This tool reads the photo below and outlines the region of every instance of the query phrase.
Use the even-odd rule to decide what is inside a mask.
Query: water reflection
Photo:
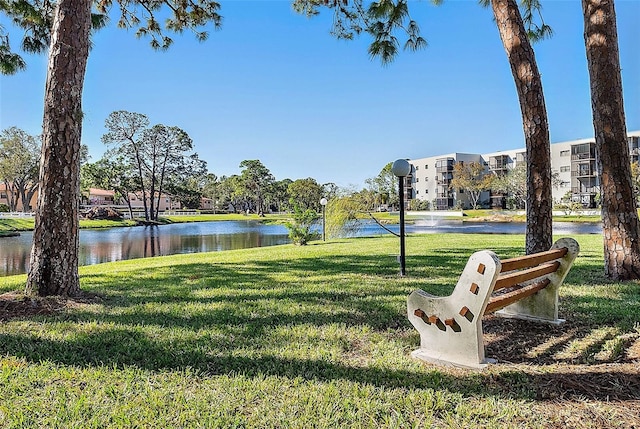
[[[253,221],[221,221],[217,222],[188,223],[167,225],[157,227],[144,227],[116,228],[104,230],[80,230],[79,264],[84,265],[96,264],[113,261],[183,253],[195,253],[277,245],[290,242],[287,229],[281,225],[267,225]],[[525,225],[521,223],[473,223],[457,221],[425,220],[406,226],[407,234],[430,233],[477,233],[500,234],[525,234]],[[26,272],[28,267],[32,233],[26,232],[17,237],[0,238],[0,276],[19,274]],[[597,224],[554,223],[554,233],[559,235],[580,234],[601,234],[601,226]],[[389,234],[384,229],[372,222],[367,222],[356,235],[367,236]],[[389,229],[398,232],[398,225],[390,225]]]
[[[185,253],[195,253],[277,245],[290,242],[287,229],[281,225],[264,225],[258,222],[214,222],[165,225],[158,227],[144,227],[116,228],[104,230],[80,230],[79,261],[80,265],[88,265],[113,261]],[[24,273],[28,270],[29,256],[32,238],[32,232],[24,232],[18,237],[8,237],[0,239],[0,276],[4,276]]]

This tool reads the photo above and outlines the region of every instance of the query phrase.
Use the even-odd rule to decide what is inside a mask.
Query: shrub
[[[295,245],[306,245],[310,240],[317,239],[321,236],[319,233],[310,231],[312,227],[320,217],[317,212],[311,209],[302,210],[298,205],[294,203],[293,220],[294,221],[285,223],[285,224],[289,231],[289,236]]]

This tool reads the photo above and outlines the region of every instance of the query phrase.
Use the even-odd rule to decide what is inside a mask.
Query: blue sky
[[[174,37],[175,43],[168,52],[154,52],[146,41],[112,25],[96,34],[87,70],[83,103],[84,112],[83,143],[88,145],[92,161],[98,160],[106,148],[100,141],[108,114],[119,109],[147,114],[152,122],[184,128],[194,141],[195,150],[208,162],[209,171],[219,176],[240,173],[239,164],[245,159],[259,159],[279,180],[312,177],[321,183],[334,182],[342,186],[362,187],[365,179],[376,176],[385,164],[399,158],[418,158],[453,152],[483,153],[524,146],[520,109],[510,69],[491,12],[472,1],[448,1],[437,7],[426,1],[410,1],[410,10],[430,46],[418,52],[402,52],[394,63],[384,67],[367,55],[368,36],[348,42],[335,40],[329,33],[333,16],[327,11],[312,19],[296,14],[287,1],[222,1],[223,28],[201,44],[188,33]],[[591,137],[593,133],[580,1],[542,0],[544,16],[555,32],[553,38],[534,45],[543,80],[552,142]],[[46,56],[28,56],[28,70],[13,76],[1,76],[0,129],[16,126],[36,135],[41,130]],[[627,124],[629,130],[640,130],[640,0],[620,0],[616,2]],[[10,29],[15,47],[21,35],[18,30]]]

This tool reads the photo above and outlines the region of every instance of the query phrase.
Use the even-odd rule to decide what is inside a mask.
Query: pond
[[[80,230],[79,265],[87,265],[113,261],[183,253],[206,252],[268,246],[290,243],[286,226],[274,224],[264,224],[254,221],[218,221],[195,223],[179,223],[154,227],[142,227],[114,228],[102,230]],[[423,220],[406,226],[406,234],[431,233],[477,233],[500,234],[525,234],[525,227],[523,223],[468,222],[437,220]],[[4,276],[25,273],[28,268],[32,236],[32,232],[23,232],[20,236],[0,238],[0,276]],[[554,223],[554,233],[559,235],[580,234],[601,234],[601,226],[597,224]],[[371,236],[389,233],[371,221],[365,223],[356,236]],[[397,233],[399,229],[399,225],[390,225],[389,229]]]

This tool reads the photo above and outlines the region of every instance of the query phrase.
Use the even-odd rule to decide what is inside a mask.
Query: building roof
[[[92,196],[113,196],[115,195],[115,191],[111,190],[106,190],[95,188],[90,188],[89,191],[89,195]]]

